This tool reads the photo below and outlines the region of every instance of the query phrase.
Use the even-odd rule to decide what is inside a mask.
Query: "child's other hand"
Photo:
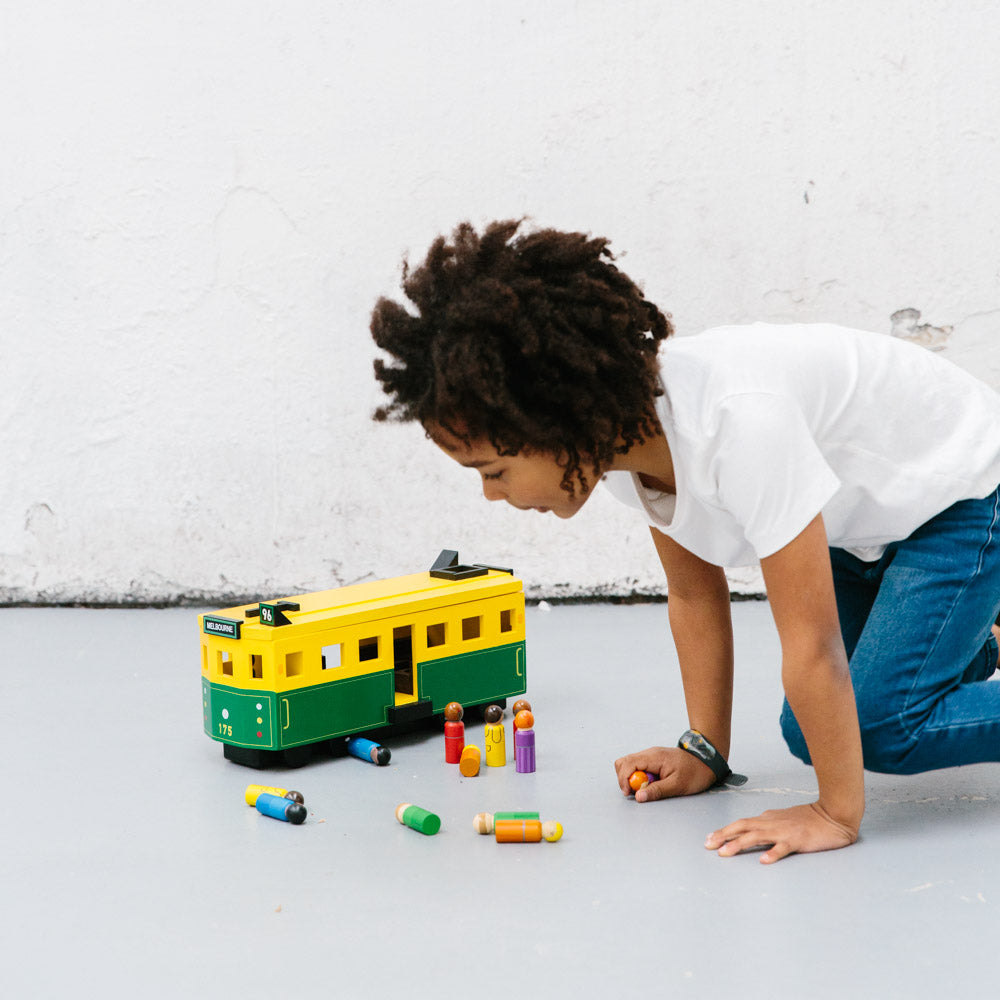
[[[632,794],[628,779],[635,770],[644,770],[660,777],[635,793],[636,802],[656,801],[664,798],[701,793],[714,785],[716,777],[709,767],[687,752],[678,748],[653,747],[646,750],[628,755],[615,761],[615,768],[621,791],[627,796]]]
[[[838,849],[854,843],[858,836],[858,831],[832,818],[818,802],[779,810],[769,810],[756,817],[737,821],[709,835],[705,845],[707,849],[717,850],[719,855],[725,857],[765,846],[770,848],[760,856],[761,863],[768,864],[775,862],[793,853],[806,853]]]

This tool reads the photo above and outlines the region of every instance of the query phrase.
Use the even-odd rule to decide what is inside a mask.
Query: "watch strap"
[[[707,765],[716,777],[715,785],[724,784],[735,786],[741,786],[747,782],[747,776],[733,772],[725,759],[705,736],[697,730],[688,730],[680,737],[677,746]]]

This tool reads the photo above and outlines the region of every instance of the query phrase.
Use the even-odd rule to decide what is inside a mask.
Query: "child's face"
[[[539,452],[522,452],[516,455],[500,455],[488,441],[474,442],[469,446],[438,426],[428,430],[432,439],[444,452],[464,467],[476,469],[480,473],[485,499],[492,501],[504,500],[519,510],[535,510],[541,513],[551,512],[561,518],[570,518],[580,509],[592,491],[583,494],[578,487],[572,495],[562,488],[564,468],[552,454]]]

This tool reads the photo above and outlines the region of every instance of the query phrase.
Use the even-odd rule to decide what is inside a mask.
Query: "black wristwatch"
[[[748,779],[745,775],[734,773],[729,766],[726,760],[716,749],[709,740],[696,730],[687,730],[678,741],[678,747],[684,750],[704,763],[710,768],[716,777],[715,785],[724,784],[739,786],[745,784]]]

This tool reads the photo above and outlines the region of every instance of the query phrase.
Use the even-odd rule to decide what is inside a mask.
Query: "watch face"
[[[707,760],[716,756],[716,752],[701,735],[692,732],[688,734],[686,742],[689,748],[697,754]]]

